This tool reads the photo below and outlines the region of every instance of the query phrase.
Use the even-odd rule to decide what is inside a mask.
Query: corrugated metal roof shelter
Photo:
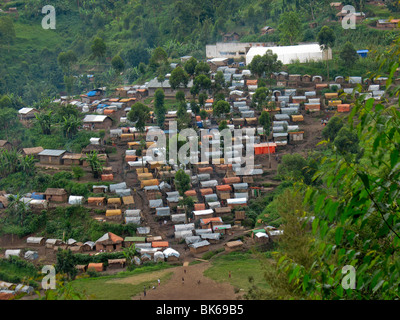
[[[137,234],[143,234],[141,235],[148,234],[150,233],[150,227],[138,227],[136,231]]]
[[[156,215],[159,216],[170,216],[170,207],[158,207],[160,208],[156,208]]]
[[[67,151],[65,150],[61,150],[49,149],[45,149],[37,155],[42,156],[58,157],[62,155]]]
[[[152,199],[154,200],[149,200],[149,207],[154,209],[155,208],[159,208],[163,206],[163,200],[161,199]]]

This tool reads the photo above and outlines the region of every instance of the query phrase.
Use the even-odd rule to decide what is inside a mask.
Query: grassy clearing
[[[262,289],[267,289],[268,285],[263,276],[264,271],[260,262],[256,257],[251,254],[247,253],[234,252],[229,254],[220,256],[212,260],[212,266],[205,271],[204,275],[218,282],[228,282],[236,288],[243,289],[246,293],[252,285],[249,281],[249,277],[253,277],[254,281],[254,285]],[[231,271],[231,278],[229,278],[229,271]]]
[[[84,293],[94,300],[130,300],[133,296],[144,293],[142,292],[145,285],[148,291],[153,286],[157,286],[157,278],[164,282],[170,279],[173,273],[172,271],[166,270],[160,270],[160,268],[170,268],[173,266],[166,265],[154,266],[139,268],[131,272],[122,272],[116,275],[92,278],[82,278],[71,282],[70,285],[76,290]]]
[[[177,103],[176,99],[170,99],[166,98],[164,101],[167,111],[170,111],[177,110]],[[145,99],[144,98],[143,103],[149,106],[153,104],[154,100],[154,98],[153,97],[149,97]]]

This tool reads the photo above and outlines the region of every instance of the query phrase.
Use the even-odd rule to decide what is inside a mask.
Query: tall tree
[[[183,86],[186,88],[189,81],[189,77],[185,70],[182,68],[178,66],[171,72],[171,77],[170,75],[169,82],[170,84],[172,89],[174,90]]]
[[[221,100],[214,104],[213,109],[213,113],[216,117],[220,118],[230,113],[230,105],[227,101],[223,100]]]
[[[46,113],[46,112],[35,113],[36,120],[40,126],[44,135],[49,135],[51,134],[51,130],[52,120],[53,119],[52,114],[52,110],[51,110]]]
[[[183,196],[185,192],[189,190],[190,188],[190,176],[186,174],[184,170],[182,169],[180,169],[176,172],[175,177],[175,183],[180,195]]]
[[[131,108],[131,110],[129,111],[127,116],[128,120],[135,123],[135,127],[139,130],[138,131],[143,133],[145,130],[145,126],[150,117],[150,111],[149,107],[140,102],[136,102]]]
[[[57,59],[58,63],[61,67],[64,72],[68,75],[71,75],[71,69],[73,66],[77,61],[78,60],[76,55],[75,55],[74,51],[70,50],[66,52],[60,52]]]
[[[278,61],[278,56],[271,51],[273,50],[267,50],[265,54],[263,56],[257,55],[254,57],[249,65],[249,69],[250,69],[252,73],[256,74],[259,78],[265,73],[268,78],[271,82],[271,76],[273,72],[280,71],[278,70],[282,67],[282,63],[279,59]],[[261,81],[261,79],[258,80]]]
[[[297,41],[298,41],[302,32],[302,26],[300,16],[298,12],[292,11],[288,11],[280,14],[280,22],[278,26],[278,30],[280,34],[282,43],[287,44],[293,45]]]
[[[193,57],[192,57],[188,60],[187,60],[184,66],[185,71],[191,76],[193,76],[195,73],[195,69],[198,63],[197,59]]]
[[[95,38],[91,47],[91,49],[93,57],[98,59],[99,60],[103,58],[105,56],[107,47],[106,44],[102,38],[98,37],[96,38]]]
[[[270,100],[270,93],[268,89],[264,87],[259,87],[261,88],[257,88],[252,98],[253,103],[256,105],[256,109],[259,111],[262,111],[267,105]]]
[[[120,73],[124,70],[125,66],[125,63],[123,59],[118,55],[115,55],[111,61],[111,64],[116,73]]]
[[[105,162],[104,160],[100,158],[97,152],[98,151],[90,151],[92,152],[86,154],[86,158],[85,159],[89,164],[89,165],[91,168],[93,176],[96,179],[98,179],[103,171],[103,166]]]
[[[329,82],[329,49],[330,49],[334,46],[336,37],[334,31],[330,28],[327,26],[323,26],[317,36],[318,41],[321,48],[326,54],[327,75],[327,79]]]
[[[154,111],[157,118],[157,123],[160,128],[164,128],[165,116],[165,114],[167,110],[165,106],[165,96],[164,91],[160,88],[159,88],[155,91],[154,102]]]
[[[340,52],[340,57],[341,61],[343,61],[344,66],[352,66],[359,58],[359,54],[358,56],[357,52],[351,42],[347,41]],[[350,68],[346,68],[346,70],[350,70]]]
[[[155,71],[158,68],[162,65],[167,63],[168,61],[168,56],[165,50],[161,47],[157,47],[153,52],[149,62],[150,67]]]

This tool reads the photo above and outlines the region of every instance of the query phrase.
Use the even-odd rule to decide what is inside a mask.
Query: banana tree
[[[103,159],[99,158],[99,157],[96,151],[92,151],[92,152],[86,154],[86,158],[85,159],[89,164],[89,165],[91,168],[94,178],[97,179],[99,178],[103,170],[103,166],[105,162]]]
[[[50,111],[46,113],[35,113],[35,117],[41,128],[44,135],[50,135],[51,133],[52,115],[52,111]]]

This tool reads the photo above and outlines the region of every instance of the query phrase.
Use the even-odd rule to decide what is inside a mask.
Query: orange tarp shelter
[[[349,112],[350,110],[350,104],[340,104],[338,105],[337,106],[337,111],[340,112]]]
[[[230,185],[218,185],[217,187],[216,185],[216,190],[219,191],[231,191],[232,189]]]
[[[226,177],[228,178],[223,178],[222,181],[224,184],[230,184],[239,183],[241,182],[241,178],[239,177]]]
[[[275,150],[277,145],[274,143],[263,143],[259,144],[255,144],[254,147],[255,155],[262,154],[276,153],[275,152]]]
[[[154,248],[159,247],[169,247],[169,243],[166,241],[153,241],[152,243],[152,247]]]
[[[197,195],[196,190],[189,190],[184,193],[186,196],[196,196]]]
[[[211,167],[205,167],[203,168],[198,168],[198,172],[201,173],[208,173],[212,174],[213,172],[213,168]]]
[[[104,181],[113,181],[113,174],[102,174],[101,176],[101,180]]]
[[[87,266],[87,270],[92,269],[93,269],[98,272],[102,272],[104,268],[104,267],[103,263],[89,263],[88,268]]]

